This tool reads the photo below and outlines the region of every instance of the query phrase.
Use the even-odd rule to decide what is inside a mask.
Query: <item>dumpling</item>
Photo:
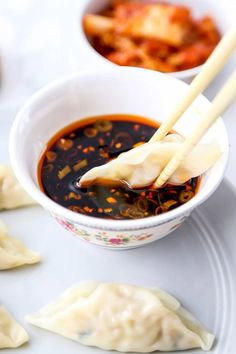
[[[204,350],[210,349],[214,340],[214,336],[206,331],[192,316],[189,312],[182,308],[178,301],[162,290],[142,288],[136,286],[113,283],[98,284],[91,282],[82,282],[68,289],[59,299],[45,307],[35,314],[27,316],[26,319],[29,323],[54,332],[83,344],[109,350],[115,350],[123,352],[142,352],[183,350],[200,347]]]
[[[3,270],[12,268],[27,264],[31,264],[36,263],[40,261],[40,257],[37,253],[27,249],[21,241],[15,238],[8,236],[6,225],[0,220],[0,270]]]
[[[17,180],[12,170],[9,166],[4,165],[0,165],[0,210],[3,209],[10,209],[35,204],[35,202],[23,189]]]
[[[155,142],[149,142],[121,154],[115,159],[103,165],[93,168],[83,175],[80,181],[80,187],[91,184],[97,180],[102,179],[117,181],[125,181],[132,187],[148,186],[154,182],[168,162],[178,149],[183,140],[178,134],[171,134],[166,136],[163,140]],[[167,182],[174,183],[183,183],[192,178],[200,175],[210,168],[215,163],[222,153],[218,143],[213,141],[211,144],[198,144],[189,154],[176,171]]]
[[[19,325],[3,306],[0,306],[0,349],[5,348],[15,348],[21,346],[21,345],[29,340],[29,337],[27,333],[24,329],[24,328]]]

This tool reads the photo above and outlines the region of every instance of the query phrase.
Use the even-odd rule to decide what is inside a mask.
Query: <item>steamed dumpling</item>
[[[26,317],[27,321],[32,324],[54,332],[83,344],[109,350],[115,350],[125,352],[142,352],[183,350],[200,347],[204,350],[210,349],[214,340],[214,336],[206,331],[192,316],[189,312],[183,309],[178,301],[171,296],[161,290],[141,288],[136,286],[112,283],[100,284],[89,282],[82,282],[67,290],[59,299],[45,307],[35,314]]]
[[[15,238],[8,236],[6,225],[0,220],[0,270],[3,270],[12,268],[27,264],[31,264],[36,263],[40,261],[40,257],[37,253],[27,249],[21,241]]]
[[[127,152],[121,154],[115,159],[104,165],[93,168],[83,175],[80,181],[81,186],[88,184],[99,179],[113,180],[116,181],[122,180],[127,182],[132,187],[146,186],[152,184],[157,178],[168,162],[180,146],[183,140],[178,134],[169,134],[161,141],[146,143]],[[200,175],[210,168],[217,160],[221,154],[221,150],[217,142],[213,142],[210,144],[198,144],[188,155],[177,170],[170,178],[167,182],[174,183],[183,183],[192,178]]]
[[[0,306],[0,349],[5,348],[15,348],[21,346],[21,345],[29,340],[29,337],[27,333],[24,329],[24,328],[19,325],[3,306]]]
[[[3,209],[10,209],[35,204],[35,202],[23,189],[17,180],[12,170],[9,166],[1,165],[0,166],[0,210]]]

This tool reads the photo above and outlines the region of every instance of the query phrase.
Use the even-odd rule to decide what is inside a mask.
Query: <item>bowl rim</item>
[[[76,26],[77,31],[76,31],[79,35],[79,37],[82,42],[86,47],[89,53],[90,52],[94,57],[94,65],[98,59],[103,65],[112,66],[124,67],[114,63],[104,57],[94,49],[94,47],[90,44],[83,27],[83,18],[86,12],[87,7],[89,6],[91,2],[96,0],[86,0],[79,8],[79,16],[77,17]],[[191,78],[197,75],[200,71],[203,65],[204,64],[202,64],[192,68],[184,70],[167,73],[164,74],[171,76],[172,76],[176,78],[186,80]],[[157,70],[153,71],[159,72],[161,72]]]
[[[56,216],[64,218],[89,228],[114,231],[144,229],[153,227],[164,224],[181,216],[187,215],[197,206],[203,202],[216,190],[223,178],[228,158],[229,147],[227,131],[221,117],[218,120],[222,126],[222,133],[225,139],[225,144],[217,177],[214,180],[214,184],[210,185],[204,193],[201,189],[191,200],[175,209],[163,214],[140,219],[128,220],[114,220],[100,219],[95,217],[76,213],[56,203],[40,190],[39,186],[35,183],[28,170],[24,169],[18,157],[18,127],[25,114],[30,111],[30,107],[48,95],[50,92],[58,89],[71,81],[79,80],[83,77],[108,74],[111,72],[119,72],[124,71],[126,75],[129,72],[139,73],[141,72],[145,75],[150,75],[165,78],[169,81],[177,81],[184,86],[189,86],[188,84],[173,77],[167,76],[166,74],[146,69],[122,67],[117,66],[109,69],[89,71],[83,71],[71,74],[58,79],[42,88],[37,92],[31,96],[16,115],[10,131],[9,142],[9,151],[11,164],[17,178],[24,188],[33,199]],[[200,96],[210,103],[203,95]]]

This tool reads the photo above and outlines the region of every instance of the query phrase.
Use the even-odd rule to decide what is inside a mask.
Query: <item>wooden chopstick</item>
[[[215,77],[227,61],[230,56],[236,47],[236,27],[227,32],[223,37],[211,55],[205,63],[202,68],[201,72],[196,76],[192,82],[186,95],[177,104],[167,120],[163,122],[159,128],[149,141],[152,142],[156,141],[161,140],[165,137],[172,128],[177,121],[195,99],[208,85]]]
[[[206,132],[219,116],[223,113],[236,97],[236,70],[230,77],[215,97],[209,110],[203,117],[197,126],[186,140],[182,143],[180,147],[165,167],[153,185],[158,188],[165,184],[170,177],[177,169],[189,153],[199,141]]]

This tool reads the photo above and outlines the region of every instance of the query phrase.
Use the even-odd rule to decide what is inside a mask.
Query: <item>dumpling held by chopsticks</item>
[[[170,134],[160,141],[146,143],[127,152],[121,154],[115,159],[104,165],[93,168],[83,175],[80,181],[80,186],[83,187],[94,183],[101,180],[124,181],[128,183],[133,188],[151,185],[156,179],[183,142],[183,138],[177,134]],[[219,144],[214,140],[211,144],[197,144],[180,165],[180,166],[170,178],[168,182],[177,184],[185,182],[193,177],[201,175],[215,163],[222,153]]]

